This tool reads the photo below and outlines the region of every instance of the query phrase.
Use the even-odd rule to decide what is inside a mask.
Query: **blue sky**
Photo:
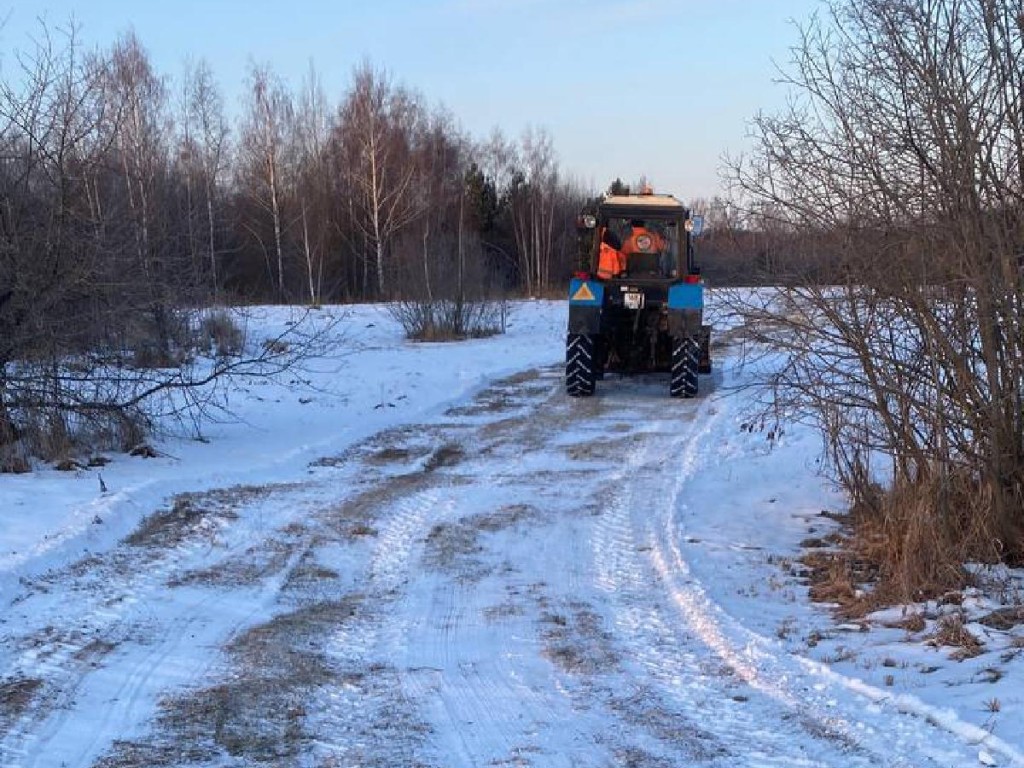
[[[550,131],[563,169],[598,190],[617,176],[631,182],[645,174],[657,189],[688,199],[722,192],[719,171],[723,154],[743,152],[750,121],[759,110],[773,111],[786,101],[784,87],[774,84],[775,64],[787,64],[798,33],[792,22],[806,20],[821,0],[334,0],[166,0],[0,0],[0,17],[7,17],[0,34],[0,67],[8,68],[14,51],[25,48],[42,15],[52,28],[75,17],[87,46],[108,46],[121,33],[133,28],[161,74],[178,78],[188,56],[210,62],[230,106],[237,107],[249,61],[265,62],[297,90],[312,61],[333,103],[340,101],[356,65],[367,59],[390,73],[395,80],[421,92],[431,104],[443,104],[472,136],[483,139],[496,127],[516,138],[529,126]]]

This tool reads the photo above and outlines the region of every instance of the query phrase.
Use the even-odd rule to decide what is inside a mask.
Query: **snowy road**
[[[966,766],[978,764],[979,745],[806,658],[782,641],[785,620],[759,608],[758,588],[796,595],[802,587],[763,550],[773,537],[737,539],[728,527],[735,504],[763,506],[766,526],[812,526],[818,510],[782,509],[790,477],[764,477],[765,439],[737,428],[743,415],[716,375],[702,379],[702,395],[694,401],[670,401],[661,378],[602,382],[597,398],[575,401],[564,397],[558,368],[539,368],[502,380],[427,422],[387,430],[338,456],[324,456],[291,482],[230,488],[178,497],[116,547],[24,582],[0,629],[3,644],[1,766],[624,766]],[[1016,765],[1017,753],[994,744],[1000,765]],[[737,586],[753,576],[763,584]]]

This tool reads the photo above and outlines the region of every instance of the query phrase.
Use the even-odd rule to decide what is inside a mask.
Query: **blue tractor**
[[[674,397],[694,397],[698,393],[700,373],[710,373],[710,326],[703,325],[704,285],[694,261],[693,238],[699,234],[703,221],[673,196],[649,193],[605,196],[594,209],[579,216],[580,266],[569,286],[569,314],[566,353],[566,392],[573,397],[591,396],[606,372],[632,374],[656,371],[669,372],[669,394]]]

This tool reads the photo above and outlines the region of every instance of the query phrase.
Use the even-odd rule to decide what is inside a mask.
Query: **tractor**
[[[610,371],[625,375],[652,372],[669,372],[669,394],[673,397],[693,398],[698,393],[698,374],[711,372],[710,327],[703,324],[703,282],[694,261],[693,239],[700,233],[703,218],[694,216],[676,197],[645,191],[641,194],[607,195],[577,218],[580,266],[570,282],[568,332],[566,346],[566,392],[573,398],[594,395],[597,381]]]

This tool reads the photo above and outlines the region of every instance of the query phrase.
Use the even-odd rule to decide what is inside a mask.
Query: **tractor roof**
[[[675,210],[684,210],[683,204],[673,196],[669,195],[643,194],[639,195],[612,195],[604,198],[602,202],[603,206],[661,207],[669,208]]]
[[[611,195],[604,198],[599,205],[599,210],[604,216],[629,218],[668,217],[687,216],[689,212],[679,200],[670,195],[641,194],[637,195]]]

